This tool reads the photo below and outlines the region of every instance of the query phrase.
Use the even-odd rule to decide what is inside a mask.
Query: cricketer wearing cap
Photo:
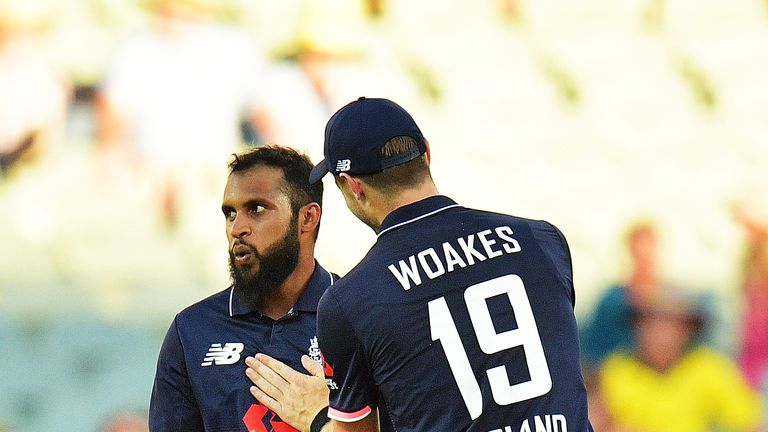
[[[326,380],[332,385],[333,377],[323,377],[323,365],[310,359],[321,360],[316,334],[316,308],[321,295],[338,278],[319,265],[313,255],[321,214],[322,184],[309,185],[308,178],[312,165],[308,158],[289,148],[265,145],[234,156],[224,193],[221,209],[225,220],[232,286],[181,311],[170,326],[160,351],[151,399],[149,427],[153,431],[214,431],[283,432],[306,430],[318,411],[326,407],[328,402]],[[269,361],[276,358],[296,370],[311,372],[302,376],[302,385],[311,390],[308,397],[294,401],[302,405],[304,414],[281,417],[275,414],[273,407],[259,403],[249,391],[251,385],[245,374],[245,357],[254,355]]]
[[[334,431],[378,431],[377,412],[388,410],[393,428],[398,431],[557,432],[592,431],[587,414],[587,397],[580,368],[570,253],[565,239],[558,229],[546,222],[469,209],[438,193],[429,171],[429,147],[415,122],[405,110],[390,100],[361,98],[336,111],[325,128],[325,159],[312,170],[310,182],[315,183],[331,171],[350,211],[378,233],[377,241],[358,265],[326,291],[318,306],[318,339],[326,361],[334,370],[337,388],[331,390],[329,413]]]

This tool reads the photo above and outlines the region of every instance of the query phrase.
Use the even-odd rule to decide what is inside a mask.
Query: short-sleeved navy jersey
[[[245,357],[260,353],[269,355],[306,374],[300,360],[303,353],[321,362],[320,351],[317,344],[316,315],[318,301],[328,286],[339,278],[315,263],[315,269],[307,286],[289,313],[279,320],[273,320],[239,302],[231,287],[188,307],[178,314],[169,329],[160,351],[150,405],[150,430],[154,432],[167,431],[285,432],[294,430],[254,398],[248,390],[252,384],[245,374]],[[334,376],[326,376],[330,386]]]
[[[374,406],[387,410],[396,431],[563,432],[592,431],[587,415],[587,397],[580,368],[570,253],[562,233],[549,223],[463,208],[445,196],[434,196],[395,210],[384,220],[376,243],[360,263],[325,293],[318,307],[319,342],[326,361],[334,370],[338,388],[331,391],[329,416],[339,421],[354,421],[365,417]]]

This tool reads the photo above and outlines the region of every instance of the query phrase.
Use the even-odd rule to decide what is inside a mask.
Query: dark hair
[[[230,174],[243,172],[256,166],[265,166],[278,168],[283,172],[284,184],[283,190],[289,198],[294,215],[300,208],[309,203],[315,202],[322,207],[323,183],[309,184],[309,175],[313,165],[308,156],[288,147],[273,145],[266,145],[252,148],[242,152],[233,154],[233,159],[228,165]]]
[[[386,169],[378,173],[360,176],[370,185],[387,195],[391,195],[400,191],[421,183],[426,179],[431,177],[427,160],[426,153],[422,155],[402,164]],[[408,136],[396,136],[387,141],[381,149],[380,155],[383,159],[405,153],[418,146],[417,142],[412,138]]]

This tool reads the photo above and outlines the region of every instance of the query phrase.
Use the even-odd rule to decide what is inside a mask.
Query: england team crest
[[[333,376],[334,372],[332,366],[326,362],[322,353],[319,347],[317,338],[315,335],[310,341],[310,345],[308,349],[308,356],[312,359],[318,362],[323,366],[325,377],[326,382],[329,388],[333,390],[338,389],[338,385],[333,380]]]

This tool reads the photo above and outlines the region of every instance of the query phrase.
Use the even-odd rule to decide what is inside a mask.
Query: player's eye
[[[222,211],[227,221],[233,221],[236,215],[236,214],[235,210],[231,209],[223,209]]]
[[[250,212],[256,214],[261,213],[267,209],[265,207],[260,205],[255,204],[251,206],[250,205],[249,210]]]

